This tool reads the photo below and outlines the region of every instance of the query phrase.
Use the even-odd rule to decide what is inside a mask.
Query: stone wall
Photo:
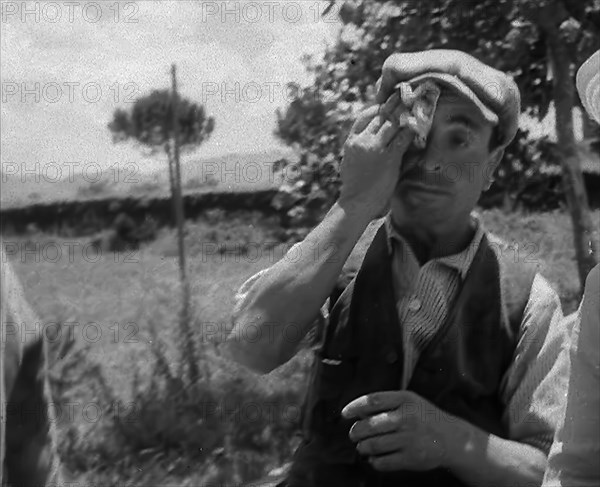
[[[119,214],[125,214],[137,225],[141,225],[150,220],[160,227],[173,225],[174,219],[171,200],[166,198],[145,199],[141,198],[107,198],[82,201],[68,201],[49,204],[36,204],[21,208],[1,209],[0,220],[3,234],[22,234],[33,228],[50,233],[67,236],[79,236],[92,235],[110,228]],[[220,208],[226,212],[259,211],[268,216],[279,214],[271,205],[272,198],[276,193],[275,189],[255,192],[205,193],[184,196],[184,210],[186,219],[195,220],[207,209]]]
[[[124,214],[137,226],[150,223],[158,228],[175,225],[171,200],[167,198],[112,198],[60,202],[45,204],[35,204],[20,208],[0,209],[1,233],[6,234],[24,234],[31,228],[66,237],[92,235],[113,227],[116,217]],[[289,224],[284,211],[275,209],[271,203],[277,193],[276,189],[249,192],[232,192],[189,194],[184,196],[184,210],[186,219],[194,220],[201,216],[206,210],[219,208],[227,212],[259,211],[267,216],[278,215],[282,228],[287,228]],[[561,188],[560,176],[553,176],[544,181],[542,186],[529,188],[523,203],[524,209],[531,211],[548,211],[559,207],[565,203]],[[600,176],[587,174],[585,180],[590,206],[595,209],[600,207]],[[503,196],[493,187],[479,200],[479,205],[484,208],[500,207],[504,205]]]

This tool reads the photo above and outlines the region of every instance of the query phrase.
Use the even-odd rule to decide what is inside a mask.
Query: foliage
[[[198,177],[193,177],[187,180],[183,187],[185,189],[190,190],[199,189],[205,187],[213,187],[218,186],[219,180],[212,174],[207,174],[203,181]]]
[[[508,211],[514,211],[521,206],[526,208],[544,211],[560,206],[564,201],[561,184],[556,185],[556,178],[549,178],[549,174],[560,174],[561,170],[559,154],[555,143],[546,136],[538,139],[531,139],[527,131],[519,129],[512,144],[508,147],[503,160],[495,175],[495,182],[490,191],[501,196],[503,200],[502,206]],[[485,199],[485,194],[481,200]]]
[[[92,182],[87,186],[80,186],[77,191],[77,196],[87,198],[97,196],[104,194],[109,187],[109,180],[103,179],[97,182]]]
[[[120,109],[114,110],[113,119],[108,126],[112,134],[114,143],[118,143],[132,139],[154,151],[162,149],[172,136],[173,131],[172,102],[172,94],[167,90],[154,90],[149,95],[139,98],[134,104],[130,112]],[[180,145],[183,150],[192,149],[206,141],[214,130],[215,124],[213,117],[207,117],[204,107],[177,95],[177,115]]]
[[[203,319],[213,323],[230,313],[230,306],[224,303],[218,310],[219,314],[195,315],[194,326],[195,345],[201,353],[202,379],[191,384],[183,370],[185,362],[174,316],[176,309],[172,297],[177,284],[175,274],[154,251],[154,245],[125,264],[106,255],[99,261],[91,263],[77,255],[64,267],[55,262],[16,261],[16,270],[27,284],[43,281],[27,288],[28,299],[38,307],[38,313],[54,323],[80,323],[56,333],[54,325],[46,330],[49,347],[53,402],[58,408],[59,447],[63,460],[74,475],[90,475],[85,483],[139,481],[143,486],[159,479],[142,476],[153,469],[172,478],[194,475],[198,485],[234,485],[260,476],[289,458],[295,445],[291,439],[297,429],[307,365],[303,360],[294,361],[275,381],[264,381],[219,356],[213,348],[213,335],[204,335]],[[231,298],[233,287],[239,285],[240,264],[224,266],[220,262],[216,269],[226,267],[233,284],[220,280],[216,287],[224,290],[209,299]],[[90,321],[102,327],[101,339],[93,344],[81,330],[81,325]],[[24,240],[28,247],[51,244],[61,247],[64,242],[43,234],[36,234],[34,239]],[[114,319],[136,325],[136,333],[115,334]],[[196,270],[195,278],[201,277],[207,285],[214,286],[215,271],[207,275]],[[59,300],[57,296],[75,296],[80,290],[82,295],[75,299]],[[215,212],[211,217],[221,226],[226,225]],[[233,231],[245,222],[236,220]],[[122,303],[114,297],[123,296]]]
[[[201,381],[188,385],[180,371],[173,370],[171,363],[183,359],[166,351],[168,344],[153,330],[151,348],[154,359],[148,386],[142,387],[137,372],[133,383],[135,414],[131,420],[120,421],[118,427],[120,435],[132,446],[134,451],[152,455],[157,462],[174,456],[179,459],[172,462],[169,468],[184,471],[186,464],[193,461],[197,473],[201,474],[207,483],[218,482],[229,485],[256,478],[268,467],[283,461],[291,454],[290,438],[298,426],[295,410],[300,399],[298,390],[290,389],[268,390],[256,383],[256,377],[220,358],[213,348],[205,348],[202,360],[205,372]],[[254,457],[252,462],[247,461],[248,456]]]
[[[282,194],[274,204],[291,207],[290,217],[299,223],[319,219],[337,197],[339,189],[335,168],[341,156],[343,144],[354,118],[353,113],[373,102],[375,85],[385,59],[394,52],[411,52],[435,48],[458,49],[468,52],[483,61],[514,76],[521,92],[523,109],[534,117],[543,118],[547,113],[553,97],[552,72],[544,31],[539,27],[540,20],[530,13],[543,5],[549,10],[560,11],[565,19],[561,25],[561,31],[572,55],[570,66],[572,70],[597,49],[600,38],[600,0],[545,0],[541,2],[530,0],[486,0],[478,2],[465,2],[461,0],[429,0],[418,2],[411,0],[352,0],[343,2],[331,0],[344,26],[336,42],[318,63],[305,57],[306,68],[315,77],[312,86],[297,90],[298,95],[284,112],[278,111],[275,135],[288,144],[297,146],[301,157],[293,179],[282,188]],[[527,176],[527,171],[540,163],[547,153],[548,143],[544,141],[530,143],[522,138],[507,151],[526,157],[522,171],[517,168],[515,157],[505,157],[501,178],[506,183]],[[521,181],[509,191],[518,194]]]

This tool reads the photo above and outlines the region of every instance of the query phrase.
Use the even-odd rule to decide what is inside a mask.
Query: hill
[[[24,172],[21,167],[4,168],[0,173],[1,179],[0,204],[3,209],[22,207],[34,204],[64,201],[83,201],[111,197],[156,197],[169,195],[168,171],[166,157],[162,168],[156,170],[156,163],[152,164],[149,170],[145,170],[143,160],[116,165],[103,170],[88,164],[83,172],[70,171],[68,166],[48,165],[38,168],[36,172]],[[282,158],[295,158],[293,151],[284,149],[275,149],[256,153],[232,153],[219,156],[198,159],[181,155],[182,186],[185,194],[209,191],[251,191],[277,187],[284,175],[272,173],[272,164]]]

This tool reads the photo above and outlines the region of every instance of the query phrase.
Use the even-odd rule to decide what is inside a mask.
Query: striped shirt
[[[387,228],[388,240],[388,249],[393,259],[392,269],[394,290],[399,321],[402,325],[404,349],[404,364],[401,388],[406,390],[420,353],[435,335],[445,321],[459,290],[461,284],[467,273],[484,234],[482,226],[477,218],[472,218],[476,233],[465,249],[458,253],[429,260],[421,267],[410,246],[394,227],[389,213],[384,222]]]

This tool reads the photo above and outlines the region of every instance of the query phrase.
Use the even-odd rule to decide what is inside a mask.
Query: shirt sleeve
[[[570,367],[568,393],[563,417],[555,436],[548,460],[543,486],[547,487],[575,485],[585,487],[597,485],[600,478],[600,465],[598,461],[600,453],[600,417],[598,413],[600,406],[600,323],[600,266],[596,266],[587,277],[582,304],[576,316],[575,325],[573,329],[569,353]]]
[[[262,276],[269,271],[272,267],[268,267],[259,271],[244,281],[234,296],[234,306],[232,314],[232,319],[234,324],[238,322],[241,313],[249,304],[250,298],[255,291],[257,284]],[[321,307],[319,315],[314,322],[324,324],[329,316],[329,297]],[[288,251],[288,253],[294,253],[299,243],[295,243]],[[315,335],[315,330],[310,330],[308,338],[310,342]]]
[[[562,311],[559,297],[545,278],[538,273],[534,279],[521,324],[520,334],[512,362],[503,378],[501,390],[501,400],[505,407],[503,419],[508,428],[510,440],[528,444],[538,448],[548,454],[556,429],[559,424],[567,388],[568,376],[568,326]]]
[[[267,272],[268,268],[261,270],[254,274],[245,281],[243,283],[237,291],[234,297],[234,303],[233,318],[234,322],[238,322],[237,318],[240,312],[245,306],[247,304],[249,295],[252,288],[259,279],[263,275]]]

